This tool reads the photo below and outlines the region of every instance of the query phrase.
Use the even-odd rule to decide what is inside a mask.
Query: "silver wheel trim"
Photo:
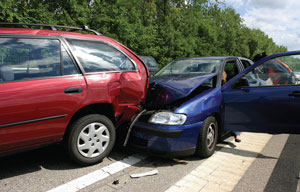
[[[210,150],[213,148],[215,140],[215,132],[216,128],[215,130],[216,126],[215,123],[211,123],[208,127],[207,132],[207,148]]]
[[[103,124],[101,123],[90,123],[82,129],[77,139],[77,148],[80,154],[88,158],[93,158],[98,156],[102,154],[107,148],[109,144],[110,140],[110,136],[108,128]]]

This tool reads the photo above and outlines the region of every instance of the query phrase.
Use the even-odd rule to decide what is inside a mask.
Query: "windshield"
[[[223,61],[224,60],[218,59],[184,59],[182,60],[175,60],[170,63],[163,68],[157,73],[156,72],[155,76],[160,76],[172,74],[179,74],[196,73],[209,74],[218,72],[220,65]]]

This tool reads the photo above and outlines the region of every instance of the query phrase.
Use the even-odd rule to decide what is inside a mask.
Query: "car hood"
[[[148,95],[146,105],[149,108],[155,108],[158,106],[164,106],[172,103],[177,100],[184,98],[190,95],[202,84],[206,81],[215,77],[218,73],[208,74],[199,74],[195,73],[195,74],[190,73],[188,74],[172,75],[168,75],[157,77],[151,78],[150,82]]]

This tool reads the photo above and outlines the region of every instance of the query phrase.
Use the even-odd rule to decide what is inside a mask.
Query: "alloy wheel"
[[[207,148],[210,150],[213,148],[215,140],[215,131],[216,125],[213,123],[211,123],[208,128],[207,131]]]

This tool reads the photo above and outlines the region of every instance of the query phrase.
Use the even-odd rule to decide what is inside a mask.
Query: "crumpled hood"
[[[190,73],[188,74],[172,75],[168,75],[157,77],[153,77],[150,81],[149,91],[147,99],[147,106],[154,107],[156,106],[167,105],[177,100],[188,96],[203,83],[217,75],[217,73],[200,75],[196,73],[194,74]]]

